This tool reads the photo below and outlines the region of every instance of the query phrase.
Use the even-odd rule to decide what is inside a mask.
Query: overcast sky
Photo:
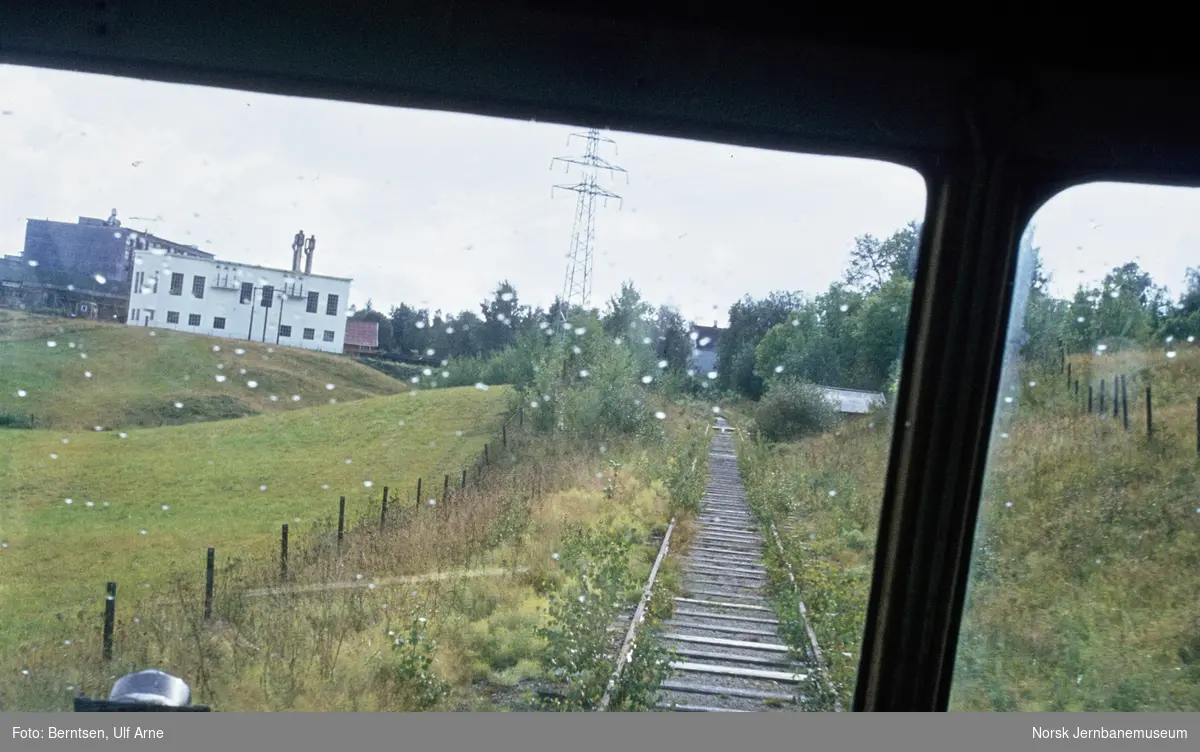
[[[550,186],[575,182],[578,172],[550,171],[552,157],[581,154],[584,142],[567,138],[579,129],[567,126],[309,100],[0,65],[0,253],[20,253],[26,217],[73,221],[80,215],[104,217],[115,207],[126,227],[197,245],[223,259],[285,268],[290,266],[292,237],[298,229],[317,236],[314,272],[353,278],[352,302],[384,309],[401,301],[447,310],[475,309],[502,278],[514,282],[523,302],[546,306],[562,289],[576,196]],[[602,183],[625,198],[598,211],[593,303],[600,303],[629,278],[654,302],[671,302],[700,323],[723,322],[729,305],[745,293],[758,296],[783,288],[817,294],[842,273],[855,235],[883,236],[924,214],[925,189],[916,172],[883,163],[778,153],[612,132],[617,145],[601,154],[629,171],[629,177]],[[1160,282],[1177,291],[1187,265],[1200,265],[1200,191],[1106,185],[1077,188],[1051,201],[1035,220],[1038,244],[1060,294],[1132,257]]]

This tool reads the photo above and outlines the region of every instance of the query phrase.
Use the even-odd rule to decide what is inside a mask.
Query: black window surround
[[[737,12],[663,9],[669,3],[548,9],[548,4],[463,2],[451,17],[433,0],[373,9],[369,23],[353,14],[329,15],[325,4],[275,2],[239,5],[236,18],[196,16],[182,1],[121,6],[121,14],[60,2],[63,23],[47,24],[44,4],[11,4],[0,27],[0,61],[382,104],[452,110],[546,122],[593,123],[616,129],[761,147],[887,160],[915,168],[927,179],[928,202],[897,407],[854,711],[944,711],[947,707],[975,522],[1001,366],[1019,235],[1040,204],[1068,186],[1098,179],[1200,185],[1200,142],[1191,126],[1200,115],[1193,79],[1104,74],[1097,56],[1129,48],[1129,30],[1122,29],[1120,45],[1098,30],[1081,39],[1043,18],[1035,26],[988,24],[988,42],[967,33],[933,31],[946,26],[910,17],[917,33],[888,32],[892,51],[850,20],[780,18],[744,2]],[[1156,54],[1139,62],[1142,74],[1173,70],[1189,47],[1156,41]],[[360,55],[312,55],[313,38],[332,49],[351,43]],[[419,50],[404,67],[382,65],[397,46]],[[282,11],[292,18],[287,31],[264,42]],[[137,34],[99,33],[109,23],[138,30]],[[602,43],[593,29],[599,15],[608,16]]]

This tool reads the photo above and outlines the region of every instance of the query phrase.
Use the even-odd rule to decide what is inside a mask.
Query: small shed
[[[344,353],[348,354],[371,353],[377,352],[379,348],[379,325],[377,321],[347,319],[344,343]]]

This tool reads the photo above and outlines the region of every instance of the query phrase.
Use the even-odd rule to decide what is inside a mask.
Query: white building
[[[145,326],[337,353],[343,352],[351,280],[237,263],[211,258],[196,258],[162,248],[135,251],[127,324]]]

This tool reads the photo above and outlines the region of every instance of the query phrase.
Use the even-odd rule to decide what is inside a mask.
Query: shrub
[[[837,414],[820,391],[812,385],[797,381],[784,380],[771,382],[767,392],[759,404],[755,417],[755,424],[760,435],[768,441],[788,441],[819,433],[833,425]]]

